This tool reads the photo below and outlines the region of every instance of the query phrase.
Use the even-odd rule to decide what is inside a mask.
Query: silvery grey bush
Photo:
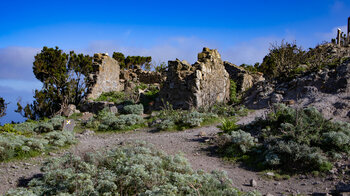
[[[256,192],[252,192],[244,194],[232,186],[232,182],[227,177],[225,173],[217,171],[210,173],[192,170],[186,159],[182,155],[169,156],[151,146],[141,142],[136,142],[136,144],[130,144],[103,153],[87,154],[83,159],[79,157],[69,154],[60,158],[52,158],[42,166],[43,177],[34,179],[30,181],[27,188],[19,188],[8,191],[6,196],[21,195],[253,195],[261,195]]]
[[[132,105],[127,105],[123,107],[123,110],[125,114],[131,114],[142,115],[144,110],[144,108],[142,104],[136,104]]]

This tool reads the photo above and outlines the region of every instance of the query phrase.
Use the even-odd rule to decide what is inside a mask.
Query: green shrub
[[[13,127],[16,125],[12,124],[5,124],[2,126],[0,126],[0,132],[14,133],[16,134],[19,132]]]
[[[73,144],[76,142],[75,137],[73,132],[69,131],[54,131],[49,133],[48,132],[45,136],[45,139],[48,140],[48,143],[53,146],[56,147],[63,147],[67,145]]]
[[[191,112],[183,116],[183,119],[182,117],[181,121],[185,126],[193,127],[200,126],[203,121],[203,114],[196,111],[192,111],[194,112]]]
[[[201,113],[197,111],[177,110],[172,109],[172,108],[169,104],[165,109],[161,110],[157,116],[156,115],[156,119],[160,120],[159,122],[155,123],[155,127],[159,130],[172,130],[170,129],[179,130],[183,130],[190,127],[195,127],[200,126],[203,124],[211,124],[217,121],[218,117],[218,115],[208,112],[210,113]]]
[[[138,105],[134,104],[136,105],[127,105],[123,107],[123,112],[126,114],[134,114],[141,115],[143,114],[144,108],[142,104],[136,104]]]
[[[38,122],[36,121],[26,121],[28,122],[19,123],[21,124],[16,124],[14,125],[14,129],[16,129],[18,131],[23,133],[28,132],[34,132],[34,129],[38,126]]]
[[[109,195],[244,195],[239,191],[232,187],[232,183],[223,172],[214,171],[210,174],[202,171],[193,171],[185,158],[179,155],[169,156],[160,151],[143,143],[138,143],[135,145],[129,145],[114,149],[105,153],[87,154],[84,159],[70,154],[60,158],[53,158],[43,165],[43,177],[31,180],[28,184],[28,188],[20,188],[8,191],[7,196],[20,194],[23,195],[29,194],[40,195]],[[245,195],[260,195],[256,192],[252,192]]]
[[[239,126],[237,125],[235,120],[233,120],[223,119],[222,122],[222,124],[217,127],[219,128],[225,133],[229,134],[233,131],[236,131],[237,130]]]
[[[350,154],[350,124],[347,123],[333,122],[324,118],[321,113],[314,108],[294,109],[279,103],[273,107],[273,111],[264,118],[259,119],[247,125],[238,126],[240,130],[250,133],[259,141],[256,145],[249,145],[244,149],[241,148],[239,153],[253,157],[254,164],[263,163],[265,168],[274,168],[281,169],[292,172],[309,171],[325,171],[332,168],[331,160],[339,157],[339,153]],[[231,134],[224,134],[218,138],[217,143],[224,155],[230,157],[237,157],[237,151],[231,149],[237,149],[237,140],[233,140]],[[240,139],[243,137],[242,132],[234,136]],[[223,130],[230,130],[228,127]],[[232,133],[237,134],[234,130]],[[333,155],[338,154],[338,156]]]
[[[243,153],[245,153],[254,146],[255,146],[255,138],[250,135],[252,134],[242,131],[243,130],[239,130],[237,131],[232,131],[229,135],[229,140],[233,147],[238,149]]]
[[[114,113],[110,112],[108,108],[105,108],[99,112],[97,116],[97,119],[102,121],[107,120],[113,118],[117,117],[116,116]]]
[[[15,158],[19,158],[33,156],[45,151],[49,151],[53,148],[55,149],[75,143],[75,137],[73,132],[61,131],[62,125],[65,118],[60,116],[53,117],[55,118],[39,121],[28,121],[23,123],[17,124],[5,125],[4,127],[0,127],[0,161],[3,161]],[[60,131],[54,131],[55,129]]]
[[[235,81],[231,80],[230,81],[230,102],[234,103],[238,103],[239,101],[239,100],[237,92],[237,85]]]
[[[34,132],[39,133],[46,133],[50,132],[54,130],[54,127],[52,123],[48,122],[41,122],[41,124],[40,122],[34,130]]]
[[[49,123],[51,123],[55,131],[56,130],[60,130],[64,127],[62,127],[64,120],[65,122],[65,117],[57,115],[58,116],[55,116],[49,120]]]
[[[148,85],[143,83],[139,83],[136,87],[135,89],[138,90],[139,89],[144,90],[148,88]]]
[[[99,113],[99,115],[100,123],[98,127],[98,130],[102,131],[111,130],[122,130],[130,128],[130,127],[138,124],[142,124],[144,121],[142,117],[142,116],[134,114],[129,114],[125,115],[115,116],[113,113],[105,111],[103,111]]]
[[[169,119],[164,119],[166,120],[162,120],[160,123],[156,124],[156,128],[159,130],[163,131],[164,130],[168,130],[172,129],[175,125],[175,122]]]
[[[303,58],[305,53],[305,51],[294,42],[292,43],[284,42],[284,39],[279,46],[276,42],[276,44],[272,44],[269,50],[269,54],[264,57],[263,62],[259,65],[258,70],[264,74],[264,76],[270,79],[275,77],[280,78],[287,78],[293,70],[299,66],[304,60]]]
[[[100,95],[96,100],[97,101],[104,101],[113,102],[117,104],[119,104],[124,101],[125,101],[126,97],[124,92],[117,92],[114,91],[110,92],[105,92]]]
[[[40,152],[48,151],[53,148],[63,147],[67,145],[74,144],[76,140],[75,141],[74,133],[70,132],[62,131],[55,131],[48,133],[42,137],[40,135],[33,137],[27,137],[22,135],[18,135],[11,133],[0,133],[0,162],[3,161],[15,158],[19,158],[23,157],[36,155]]]
[[[345,132],[341,132],[331,131],[322,134],[323,141],[326,145],[332,147],[330,148],[335,149],[338,151],[345,151],[349,152],[350,137],[349,132],[343,133]]]
[[[158,65],[154,65],[154,68],[156,72],[158,72],[162,73],[166,72],[166,71],[168,68],[167,64],[164,62],[159,63]]]

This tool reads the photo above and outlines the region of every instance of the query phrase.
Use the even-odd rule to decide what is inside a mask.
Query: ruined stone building
[[[114,59],[108,56],[108,54],[100,53],[98,53],[94,55],[93,62],[93,66],[96,67],[97,72],[90,74],[89,78],[90,77],[92,79],[92,83],[87,85],[89,86],[87,98],[90,99],[95,99],[99,97],[103,92],[118,91],[120,91],[121,87],[119,80],[120,67],[118,62]]]
[[[228,62],[223,62],[219,53],[216,49],[203,48],[203,51],[198,54],[198,61],[191,65],[187,62],[178,60],[168,62],[168,70],[166,74],[157,72],[145,71],[136,66],[134,69],[121,70],[118,62],[106,54],[99,53],[94,55],[93,65],[97,68],[97,71],[89,76],[93,79],[90,85],[87,98],[96,99],[104,92],[116,91],[133,92],[137,84],[141,83],[159,86],[160,90],[156,105],[161,108],[167,101],[176,109],[180,108],[183,109],[196,108],[204,106],[210,106],[215,103],[228,102],[230,95],[230,79],[237,83],[238,92],[243,92],[252,87],[254,83],[264,80],[261,73],[251,74],[243,68]]]
[[[194,107],[208,106],[218,102],[227,102],[229,99],[229,92],[230,84],[229,75],[226,70],[220,55],[217,50],[212,50],[204,47],[202,52],[198,54],[198,61],[192,65],[185,61],[176,60],[168,62],[168,68],[167,77],[160,92],[160,98],[161,102],[166,101],[173,105],[174,108],[188,109]]]

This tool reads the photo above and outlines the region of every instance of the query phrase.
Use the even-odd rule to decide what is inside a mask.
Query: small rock
[[[200,137],[204,137],[207,136],[206,132],[202,131],[200,131],[199,134]]]
[[[264,195],[266,196],[274,196],[272,194],[268,193],[266,194]]]
[[[16,169],[20,168],[19,167],[15,165],[11,165],[11,168]]]
[[[30,166],[32,164],[27,163],[23,163],[24,166]]]
[[[271,176],[272,177],[276,175],[272,172],[267,172],[266,174],[267,176]]]
[[[206,139],[203,141],[208,142],[210,141],[210,139]]]
[[[55,156],[56,154],[52,152],[49,152],[48,155],[51,156]]]
[[[337,172],[337,168],[333,167],[335,168],[331,168],[333,169],[329,170],[329,173],[334,174],[338,173]]]
[[[113,106],[109,108],[110,112],[114,114],[117,114],[118,112],[118,108],[115,106]]]
[[[251,179],[250,182],[250,186],[255,187],[257,186],[257,182],[253,179]]]
[[[96,133],[95,132],[88,129],[84,130],[81,134],[85,136],[92,136]]]
[[[282,101],[283,99],[283,95],[278,93],[274,93],[271,97],[271,103],[278,103]]]

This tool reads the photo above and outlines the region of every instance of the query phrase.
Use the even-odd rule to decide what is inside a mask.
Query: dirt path
[[[219,170],[224,170],[232,180],[235,187],[245,191],[258,190],[263,194],[283,195],[297,193],[301,194],[322,193],[326,193],[335,187],[333,181],[317,178],[307,178],[305,175],[302,180],[299,176],[292,177],[288,180],[276,181],[263,178],[255,172],[249,171],[231,163],[227,163],[218,157],[212,155],[208,149],[211,146],[205,141],[209,138],[215,135],[220,130],[215,126],[209,126],[178,132],[168,132],[152,133],[148,131],[136,131],[119,134],[108,133],[82,138],[78,144],[66,150],[59,152],[50,154],[50,156],[59,156],[67,152],[72,152],[75,154],[80,155],[86,152],[94,151],[102,149],[112,148],[117,144],[123,144],[123,142],[141,140],[154,144],[157,148],[170,154],[181,153],[188,159],[194,169],[201,169],[206,171]],[[20,178],[27,179],[35,175],[40,174],[40,166],[46,157],[36,157],[21,162],[19,161],[0,164],[0,194],[4,193],[11,188],[15,187],[23,182]],[[260,110],[252,113],[247,116],[242,118],[238,123],[243,124],[249,123],[258,116],[264,115],[264,111]],[[257,183],[256,187],[248,186],[250,179],[254,179]]]

